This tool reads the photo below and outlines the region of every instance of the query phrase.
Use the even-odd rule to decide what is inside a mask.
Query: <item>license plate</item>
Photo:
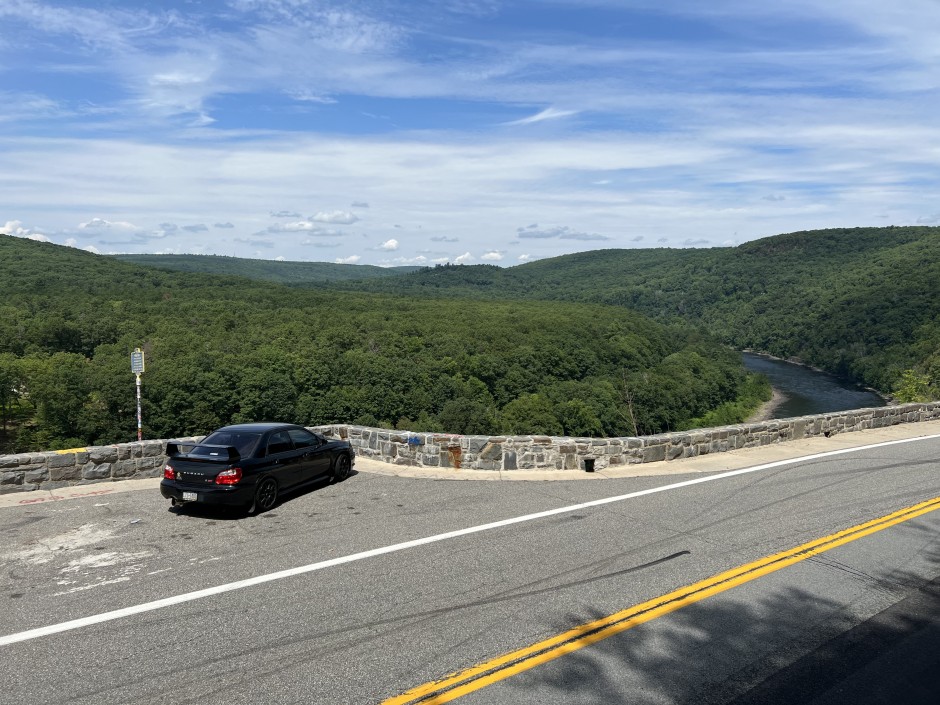
[[[198,494],[195,492],[182,492],[182,501],[198,501]]]

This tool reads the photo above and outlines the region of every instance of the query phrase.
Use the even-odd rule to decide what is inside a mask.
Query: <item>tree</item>
[[[553,406],[546,397],[540,394],[524,394],[506,405],[502,410],[500,425],[504,433],[515,435],[562,435],[564,430],[562,424],[555,415]]]
[[[892,394],[900,403],[923,402],[931,401],[930,379],[928,375],[918,373],[912,369],[907,369],[902,373],[901,378]]]

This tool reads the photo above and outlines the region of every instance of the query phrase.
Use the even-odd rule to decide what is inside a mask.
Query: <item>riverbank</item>
[[[770,400],[762,404],[752,415],[745,419],[744,423],[755,423],[765,421],[773,418],[776,410],[779,406],[786,402],[789,397],[775,388],[772,388],[772,396]]]

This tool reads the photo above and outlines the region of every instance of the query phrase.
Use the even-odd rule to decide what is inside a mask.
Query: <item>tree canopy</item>
[[[456,299],[290,287],[238,277],[162,271],[46,243],[5,237],[0,239],[0,372],[4,451],[34,450],[126,441],[136,437],[134,378],[130,371],[130,351],[142,347],[148,360],[143,379],[145,436],[162,438],[200,434],[231,421],[284,420],[310,425],[341,422],[463,434],[534,433],[619,436],[688,428],[709,412],[745,413],[765,392],[744,371],[739,354],[699,331],[658,323],[623,307],[593,303]]]

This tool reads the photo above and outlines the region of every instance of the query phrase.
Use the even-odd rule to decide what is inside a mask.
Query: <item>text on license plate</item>
[[[182,501],[198,501],[198,494],[195,492],[182,492]]]

